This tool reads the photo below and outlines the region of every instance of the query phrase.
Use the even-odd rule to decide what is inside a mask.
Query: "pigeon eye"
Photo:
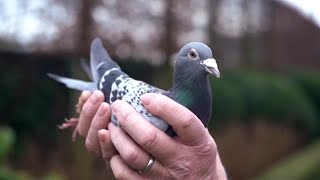
[[[198,58],[198,54],[193,48],[191,51],[190,49],[189,55],[188,53],[189,57],[191,57],[193,59],[194,59]]]

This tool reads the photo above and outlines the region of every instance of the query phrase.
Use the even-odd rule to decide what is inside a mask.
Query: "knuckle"
[[[210,153],[217,154],[218,152],[218,150],[217,145],[213,139],[209,140],[208,140],[206,144],[204,146],[204,151],[208,153],[209,155]]]
[[[91,124],[91,127],[92,131],[96,132],[97,134],[98,132],[98,131],[102,129],[103,128],[105,128],[101,126],[101,123],[100,123],[94,120],[97,120],[95,119],[94,118]]]
[[[123,159],[130,164],[132,164],[136,163],[139,159],[139,155],[138,151],[133,150],[129,150],[128,152],[123,155]]]
[[[185,112],[181,119],[182,119],[181,126],[182,129],[186,129],[194,125],[194,124],[197,119],[195,115],[190,113]]]
[[[153,130],[152,130],[148,132],[146,130],[145,134],[144,138],[145,136],[145,138],[141,140],[141,145],[144,147],[149,149],[153,147],[155,144],[157,140],[157,132]]]
[[[105,120],[100,118],[96,116],[95,115],[92,121],[91,126],[92,131],[97,132],[102,129],[105,128],[106,128],[107,125]]]
[[[182,154],[176,157],[171,160],[171,164],[173,164],[172,169],[173,174],[168,173],[175,179],[193,179],[195,178],[190,178],[190,172],[192,172],[194,168],[192,162],[191,164],[191,159],[194,160],[192,156],[191,156],[188,153]]]
[[[215,157],[215,156],[217,153],[217,149],[215,143],[209,142],[205,142],[207,143],[202,143],[202,145],[201,145],[196,148],[197,152],[196,154],[200,156],[211,157]]]

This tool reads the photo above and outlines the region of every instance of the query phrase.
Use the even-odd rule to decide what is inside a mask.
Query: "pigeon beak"
[[[209,59],[207,59],[200,62],[200,64],[204,66],[207,72],[217,77],[218,78],[220,77],[220,73],[215,59],[213,58]]]

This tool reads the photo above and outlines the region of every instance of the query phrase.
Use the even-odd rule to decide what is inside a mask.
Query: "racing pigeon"
[[[216,61],[213,57],[211,49],[205,44],[198,42],[191,42],[182,47],[175,62],[173,77],[173,86],[169,91],[165,91],[141,81],[131,78],[121,70],[119,66],[113,61],[103,46],[102,42],[99,38],[95,38],[91,44],[90,61],[90,68],[82,61],[82,65],[88,76],[92,78],[92,82],[87,82],[75,79],[68,78],[48,73],[50,77],[70,88],[82,91],[87,90],[92,91],[98,89],[104,93],[106,102],[111,104],[118,99],[123,100],[130,104],[133,108],[152,124],[169,135],[174,136],[175,134],[171,127],[162,119],[152,114],[144,107],[140,101],[140,96],[146,93],[157,93],[165,95],[189,109],[201,120],[205,127],[207,127],[211,114],[212,95],[208,77],[209,74],[219,78],[220,76]],[[77,119],[72,118],[71,121],[64,123],[60,128],[65,128],[77,125]],[[115,125],[119,126],[116,118],[112,115],[111,120]],[[74,131],[74,136],[77,134]]]

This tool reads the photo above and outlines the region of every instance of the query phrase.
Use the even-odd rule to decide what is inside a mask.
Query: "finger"
[[[76,111],[79,113],[81,113],[82,109],[83,106],[86,101],[88,100],[92,93],[89,91],[83,91],[80,96],[78,100],[78,102],[76,106]]]
[[[117,127],[116,127],[111,123],[109,124],[109,128],[111,135],[111,139],[115,147],[121,156],[124,161],[131,167],[138,170],[143,169],[148,162],[150,158],[150,155],[135,143],[123,130]]]
[[[199,119],[190,110],[169,98],[163,95],[157,94],[153,94],[145,94],[141,96],[141,100],[145,107],[152,113],[160,117],[166,121],[172,126],[174,130],[184,143],[191,144],[200,142],[204,141],[207,137],[206,129]]]
[[[120,128],[115,126],[114,124],[110,123],[108,127],[111,135],[111,138],[112,142],[119,153],[122,159],[132,168],[136,170],[141,170],[145,168],[151,158],[151,155],[149,154],[133,141],[127,133]],[[148,171],[148,175],[157,176],[163,174],[163,167],[159,162],[155,160],[149,172]]]
[[[88,131],[87,137],[85,142],[86,148],[90,151],[94,152],[98,155],[101,155],[101,152],[100,141],[98,137],[98,131],[105,128],[106,129],[108,124],[110,121],[110,113],[111,115],[110,107],[107,103],[103,102],[102,102],[98,110],[93,119],[90,127]]]
[[[111,122],[108,127],[111,135],[111,138],[112,142],[119,153],[125,162],[131,167],[135,169],[143,169],[144,165],[149,161],[150,155],[135,143],[122,129],[115,127]]]
[[[104,129],[103,129],[98,132],[98,136],[100,141],[101,150],[102,152],[102,156],[106,163],[107,164],[114,155],[118,154],[117,151],[112,143],[111,139],[111,135],[109,131]]]
[[[151,154],[157,159],[161,159],[162,160],[172,156],[176,155],[177,151],[179,148],[177,143],[170,137],[147,121],[139,114],[127,103],[124,101],[120,101],[118,100],[111,105],[112,109],[120,124],[121,128],[127,132],[141,147]]]
[[[80,135],[84,137],[86,137],[92,120],[98,109],[98,108],[100,105],[104,100],[104,96],[102,92],[97,90],[95,91],[94,91],[88,100],[83,106],[83,108],[79,118],[79,123],[77,128]]]
[[[141,180],[146,179],[143,175],[132,169],[127,165],[121,157],[120,155],[116,155],[111,158],[110,163],[111,168],[116,179],[120,179],[120,180],[124,179],[137,180]]]

